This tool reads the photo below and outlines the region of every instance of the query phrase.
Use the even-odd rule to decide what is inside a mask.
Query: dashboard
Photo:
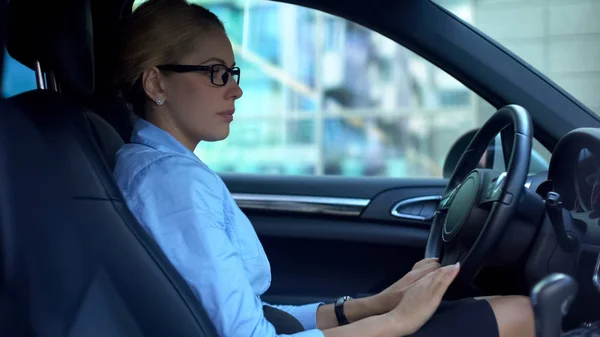
[[[543,198],[551,191],[559,193],[563,204],[563,222],[565,231],[578,237],[581,245],[577,260],[578,269],[574,274],[578,279],[581,294],[576,301],[577,305],[573,307],[570,313],[574,323],[578,321],[595,321],[599,318],[597,313],[600,312],[600,297],[597,293],[600,289],[600,237],[600,128],[580,128],[567,133],[558,143],[554,149],[546,177],[544,173],[531,177],[533,184],[537,185],[534,190]]]
[[[570,132],[561,139],[554,150],[548,172],[548,182],[544,188],[560,193],[565,209],[575,213],[587,213],[591,216],[596,216],[594,210],[600,210],[600,129],[592,128],[580,128]]]
[[[575,198],[572,203],[571,210],[578,212],[582,212],[595,211],[600,209],[600,165],[597,158],[586,148],[581,150],[579,156],[573,179],[574,179]]]
[[[553,191],[559,192],[563,198],[564,207],[571,211],[577,213],[600,211],[600,157],[594,156],[590,150],[583,148],[572,162],[554,163],[563,167],[558,170],[565,173],[550,180],[548,177],[548,170],[529,176],[526,183],[526,187],[534,191],[544,198],[548,192]]]
[[[559,193],[564,207],[570,213],[574,225],[580,228],[583,235],[581,239],[585,249],[600,252],[600,128],[579,128],[568,133],[559,141],[554,150],[550,162],[547,179],[537,190],[543,198],[549,190]]]
[[[581,241],[584,250],[600,253],[600,128],[579,128],[568,133],[559,141],[554,150],[547,170],[528,176],[525,185],[529,192],[537,194],[544,200],[550,191],[558,193],[562,202],[562,206],[570,215],[571,221],[583,234]]]

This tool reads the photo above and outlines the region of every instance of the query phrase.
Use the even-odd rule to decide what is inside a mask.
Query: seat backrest
[[[10,299],[10,312],[21,318],[36,336],[208,336],[217,336],[214,328],[196,297],[157,245],[143,229],[128,209],[113,179],[112,172],[102,153],[114,152],[120,141],[107,123],[77,103],[71,96],[47,90],[37,90],[13,97],[8,102],[17,108],[3,114],[0,120],[0,228],[2,267],[2,288]],[[8,34],[19,34],[15,26],[30,25],[46,31],[39,36],[33,33],[28,36],[31,44],[52,36],[63,39],[57,44],[47,43],[47,49],[19,49],[24,44],[12,44],[12,53],[19,61],[36,60],[42,65],[61,60],[54,53],[69,55],[63,62],[78,62],[73,56],[87,54],[83,52],[68,53],[66,49],[83,46],[87,48],[91,43],[70,43],[67,39],[85,36],[71,31],[90,27],[87,22],[80,28],[81,18],[91,18],[88,0],[47,1],[43,0],[11,0],[9,8],[12,23]],[[60,81],[61,87],[87,94],[94,87],[80,88],[92,75],[84,75],[73,83],[68,83],[72,69],[63,64],[51,69]],[[60,31],[49,34],[47,30],[58,27],[30,20],[27,15],[41,11],[54,22],[71,21],[70,34],[62,35]],[[8,124],[10,118],[22,120],[22,124]],[[67,3],[78,3],[70,8]]]
[[[10,209],[0,211],[14,214],[3,227],[11,242],[3,253],[5,257],[5,286],[15,297],[37,335],[46,336],[216,336],[212,325],[191,290],[129,211],[112,179],[111,171],[103,160],[96,142],[89,136],[92,127],[85,113],[63,96],[48,91],[34,91],[10,99],[33,121],[42,145],[39,150],[21,149],[18,153],[2,148],[2,163],[7,165],[2,184],[6,200],[11,200]],[[7,140],[17,139],[19,130],[11,134],[4,134]]]

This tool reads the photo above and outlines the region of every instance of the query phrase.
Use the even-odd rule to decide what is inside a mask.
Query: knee
[[[520,295],[512,295],[508,296],[505,296],[499,297],[505,299],[507,302],[512,303],[511,305],[524,310],[532,311],[532,305],[531,300],[529,297]]]
[[[491,306],[497,321],[501,337],[508,336],[534,336],[534,317],[532,305],[529,297],[523,296],[503,296],[501,297],[492,298],[488,300]]]
[[[527,318],[533,321],[533,317],[534,315],[533,310],[533,306],[530,297],[526,296],[514,295],[516,296],[511,296],[510,295],[509,300],[515,303],[513,305],[515,309],[516,310]]]
[[[510,315],[512,317],[520,317],[529,319],[533,320],[533,309],[531,301],[529,297],[525,296],[515,295],[509,296],[503,296],[492,298],[488,300],[492,308],[496,314],[506,315]]]

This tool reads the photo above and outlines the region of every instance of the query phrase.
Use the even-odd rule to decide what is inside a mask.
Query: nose
[[[230,83],[232,83],[230,93],[228,98],[232,98],[234,100],[240,99],[243,94],[243,91],[237,82],[233,80],[231,80]]]

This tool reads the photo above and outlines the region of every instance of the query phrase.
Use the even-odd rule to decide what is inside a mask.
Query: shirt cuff
[[[325,303],[313,303],[311,304],[303,305],[295,307],[292,314],[303,326],[305,330],[312,330],[317,329],[317,325],[316,318],[317,310],[319,306]]]

